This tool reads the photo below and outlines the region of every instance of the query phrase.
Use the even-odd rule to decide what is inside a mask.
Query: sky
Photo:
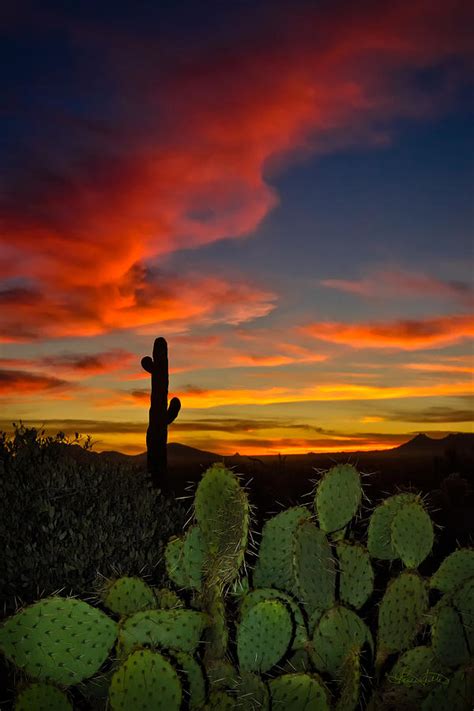
[[[169,440],[224,454],[265,454],[369,450],[392,448],[420,431],[435,437],[472,430],[474,304],[473,277],[473,4],[465,0],[359,0],[191,2],[21,2],[0,7],[0,429],[9,430],[12,422],[91,435],[97,450],[113,449],[133,454],[145,450],[150,378],[140,367],[140,359],[151,352],[154,337],[165,336],[170,348],[170,396],[179,395],[183,408],[169,432]]]

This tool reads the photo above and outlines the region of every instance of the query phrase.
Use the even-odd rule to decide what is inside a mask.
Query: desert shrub
[[[98,573],[108,576],[117,571],[131,574],[140,572],[159,584],[163,574],[161,560],[164,545],[171,535],[181,530],[184,520],[183,508],[152,488],[145,472],[124,463],[111,461],[87,450],[89,441],[83,447],[67,440],[61,432],[55,437],[45,437],[43,433],[20,426],[12,437],[0,434],[0,539],[2,543],[0,554],[0,605],[6,611],[14,608],[17,601],[27,602],[61,588],[68,592],[79,593],[90,590]]]

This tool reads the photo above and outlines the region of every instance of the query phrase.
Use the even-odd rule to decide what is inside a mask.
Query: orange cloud
[[[19,279],[25,287],[11,286],[1,296],[0,330],[3,340],[30,340],[37,337],[88,336],[120,328],[139,328],[212,317],[215,311],[235,323],[267,313],[273,300],[267,291],[237,284],[225,287],[225,279],[181,280],[179,289],[155,272],[144,279],[143,267],[178,249],[202,246],[219,239],[247,234],[256,228],[278,199],[265,177],[278,160],[295,152],[325,151],[348,143],[386,140],[386,119],[426,115],[441,107],[452,83],[441,84],[439,94],[427,96],[415,81],[405,80],[410,71],[417,72],[469,54],[470,48],[464,28],[470,25],[471,3],[459,0],[454,13],[451,4],[418,0],[378,4],[363,0],[354,13],[352,5],[336,3],[325,9],[303,3],[289,13],[278,5],[250,22],[239,22],[228,45],[219,35],[200,46],[197,36],[182,57],[164,43],[127,35],[117,39],[102,28],[68,27],[83,58],[93,57],[108,92],[108,110],[83,119],[82,113],[67,115],[44,107],[39,138],[32,132],[5,169],[9,178],[0,203],[0,234],[4,250],[0,270],[7,279]]]
[[[73,377],[77,376],[86,377],[113,372],[127,367],[134,361],[138,362],[138,358],[131,353],[121,349],[112,349],[103,352],[93,353],[66,353],[40,357],[35,359],[15,358],[0,358],[0,367],[9,368],[29,368],[59,371]]]
[[[386,322],[374,322],[350,324],[339,322],[316,322],[305,327],[301,330],[307,334],[321,340],[349,346],[353,348],[377,348],[381,349],[390,348],[405,350],[427,349],[450,345],[474,336],[474,317],[462,315],[453,315],[421,320],[409,319]]]
[[[212,389],[190,386],[170,395],[179,395],[184,408],[202,409],[232,405],[264,405],[284,403],[311,402],[362,401],[427,397],[467,395],[472,392],[472,380],[463,381],[422,385],[396,386],[361,385],[350,383],[326,383],[316,386],[296,388],[275,387],[255,389],[247,388]],[[142,406],[149,402],[149,390],[134,390],[132,391],[120,391],[102,398],[96,398],[93,404],[97,407],[113,407],[119,405],[135,405]]]

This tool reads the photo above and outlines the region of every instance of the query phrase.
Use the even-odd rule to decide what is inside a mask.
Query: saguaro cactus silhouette
[[[175,397],[168,403],[169,374],[168,369],[168,350],[167,341],[162,337],[158,337],[154,343],[152,357],[148,356],[142,358],[141,364],[145,371],[151,374],[151,391],[149,415],[149,424],[146,437],[147,451],[147,467],[152,479],[153,485],[163,487],[165,481],[167,469],[167,439],[168,427],[176,418],[182,405],[179,399]]]

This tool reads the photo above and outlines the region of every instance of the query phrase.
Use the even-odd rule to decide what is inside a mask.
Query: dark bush
[[[184,522],[184,508],[152,489],[146,473],[121,462],[111,461],[90,451],[88,439],[85,447],[69,441],[60,432],[55,438],[45,437],[44,433],[19,426],[12,437],[0,433],[0,602],[2,612],[9,612],[19,601],[27,603],[59,589],[75,594],[92,590],[98,573],[108,577],[117,572],[150,576],[152,582],[159,584],[164,573],[161,561],[164,546],[171,535],[180,531]]]

